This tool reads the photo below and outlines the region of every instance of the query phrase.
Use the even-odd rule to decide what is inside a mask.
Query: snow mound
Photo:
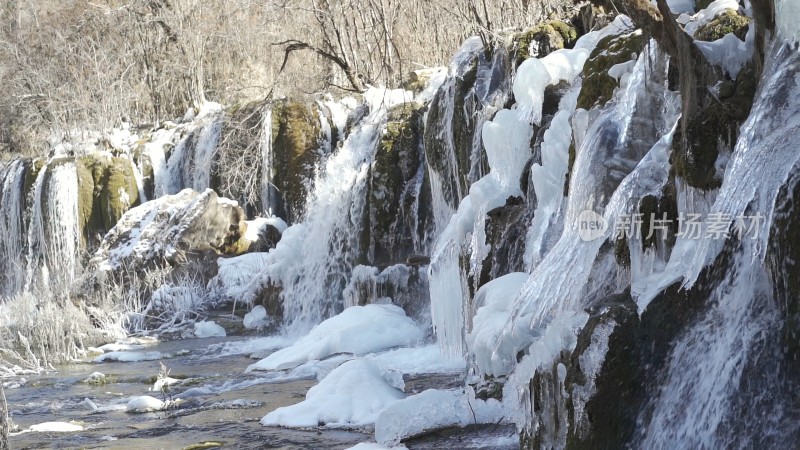
[[[472,389],[466,392],[459,390],[436,390],[430,389],[416,395],[408,397],[392,404],[380,414],[375,424],[375,436],[378,443],[388,446],[398,443],[401,439],[420,434],[424,432],[451,426],[464,426],[475,423],[499,423],[503,417],[502,404],[496,400],[492,399],[485,401],[475,398]]]
[[[476,364],[485,374],[504,375],[512,368],[515,361],[508,361],[495,351],[499,338],[502,334],[507,322],[514,304],[514,300],[528,278],[528,273],[512,273],[491,281],[480,288],[475,297],[477,312],[473,321],[473,328],[466,338],[468,348],[475,357]]]
[[[243,324],[246,329],[258,329],[263,327],[269,324],[269,320],[266,309],[262,305],[257,305],[249,312],[245,315],[243,320]]]
[[[423,331],[411,319],[406,316],[402,308],[392,305],[366,305],[347,308],[340,314],[322,322],[316,326],[304,337],[291,346],[276,352],[247,368],[246,372],[257,370],[280,370],[292,368],[304,363],[338,353],[348,353],[363,355],[394,347],[413,345],[423,338]]]
[[[366,360],[360,359],[347,362],[334,370],[320,383],[309,390],[304,401],[294,405],[280,408],[266,415],[261,421],[264,426],[312,427],[323,425],[336,426],[352,425],[357,426],[372,424],[386,407],[406,397],[400,389],[402,385],[402,376],[395,372],[387,372],[380,369],[376,364]]]
[[[194,335],[198,338],[221,337],[225,337],[226,335],[224,328],[212,321],[205,321],[201,322],[194,323]]]
[[[249,221],[245,221],[247,224],[247,229],[245,235],[245,239],[252,241],[257,241],[259,238],[259,233],[265,230],[267,226],[271,226],[278,230],[278,232],[282,233],[289,227],[284,220],[278,217],[270,217],[268,218],[259,218]]]
[[[364,357],[374,362],[382,368],[386,370],[393,370],[405,374],[455,373],[460,373],[465,371],[466,367],[466,361],[462,358],[444,358],[437,344],[429,344],[431,345],[413,348],[400,348]]]

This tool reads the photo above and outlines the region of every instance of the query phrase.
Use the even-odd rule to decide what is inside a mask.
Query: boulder
[[[148,267],[166,262],[172,265],[178,265],[202,257],[209,252],[219,255],[234,255],[243,253],[249,246],[249,242],[242,244],[245,230],[244,213],[237,203],[220,197],[211,189],[199,193],[188,188],[177,194],[165,196],[146,203],[127,212],[104,238],[92,261],[97,268],[108,270],[112,269]]]

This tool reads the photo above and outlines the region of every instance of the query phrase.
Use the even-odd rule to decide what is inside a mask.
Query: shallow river
[[[308,389],[318,383],[314,378],[288,379],[280,374],[244,373],[245,368],[254,362],[248,354],[230,355],[230,350],[249,338],[230,337],[155,342],[135,352],[161,352],[162,358],[148,361],[128,362],[109,361],[100,363],[88,361],[58,367],[58,372],[24,377],[18,384],[12,381],[5,391],[13,420],[20,430],[48,422],[69,422],[84,427],[80,432],[24,432],[11,435],[11,448],[124,448],[159,449],[207,448],[346,449],[361,442],[374,441],[371,429],[333,429],[326,427],[303,430],[261,426],[259,419],[279,407],[302,402]],[[517,449],[518,441],[513,429],[503,426],[482,426],[441,431],[404,443],[410,449]],[[411,393],[430,388],[451,388],[463,385],[461,374],[420,374],[406,378],[406,392]],[[164,411],[137,414],[126,412],[126,406],[131,397],[147,395],[163,400],[181,399],[177,405]],[[169,376],[181,380],[166,393],[152,389],[162,363],[169,369]],[[86,383],[87,378],[96,371],[105,375],[103,383]]]

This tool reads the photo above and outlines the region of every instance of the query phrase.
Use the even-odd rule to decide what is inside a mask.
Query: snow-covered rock
[[[226,333],[225,329],[221,326],[212,321],[205,321],[201,322],[194,323],[194,333],[195,337],[201,338],[218,337],[225,337]]]
[[[133,398],[127,403],[126,410],[129,412],[138,413],[142,413],[160,411],[166,408],[168,403],[151,396],[139,396]]]
[[[375,436],[378,443],[388,446],[397,444],[403,438],[418,435],[424,432],[451,426],[464,426],[477,423],[497,423],[501,421],[504,415],[501,403],[493,398],[485,401],[476,398],[470,389],[466,392],[459,390],[436,390],[430,389],[394,403],[381,412],[375,424]]]
[[[260,305],[256,305],[252,310],[245,315],[243,320],[243,324],[246,329],[257,329],[262,328],[269,324],[270,322],[266,309]]]
[[[390,405],[405,397],[402,391],[403,383],[400,373],[383,371],[375,363],[362,359],[347,362],[331,372],[320,384],[311,388],[308,392],[304,401],[294,405],[280,408],[266,415],[261,421],[262,425],[272,426],[277,425],[293,427],[312,427],[324,425],[338,426],[347,425],[359,426],[374,423],[380,412]]]
[[[243,211],[236,202],[220,197],[211,189],[199,193],[188,188],[176,194],[161,197],[128,211],[105,237],[92,262],[102,270],[109,270],[132,264],[145,264],[149,262],[165,260],[179,262],[193,255],[209,252],[220,254],[237,254],[247,249],[241,249],[242,236],[246,228]]]

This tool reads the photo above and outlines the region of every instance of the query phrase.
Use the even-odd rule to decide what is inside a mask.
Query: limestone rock
[[[220,197],[211,189],[201,193],[186,189],[177,194],[165,196],[146,203],[127,212],[110,232],[105,237],[92,262],[101,269],[114,269],[124,267],[140,267],[165,261],[174,265],[198,258],[209,252],[221,255],[234,255],[243,252],[241,243],[245,229],[243,210],[234,202]]]

